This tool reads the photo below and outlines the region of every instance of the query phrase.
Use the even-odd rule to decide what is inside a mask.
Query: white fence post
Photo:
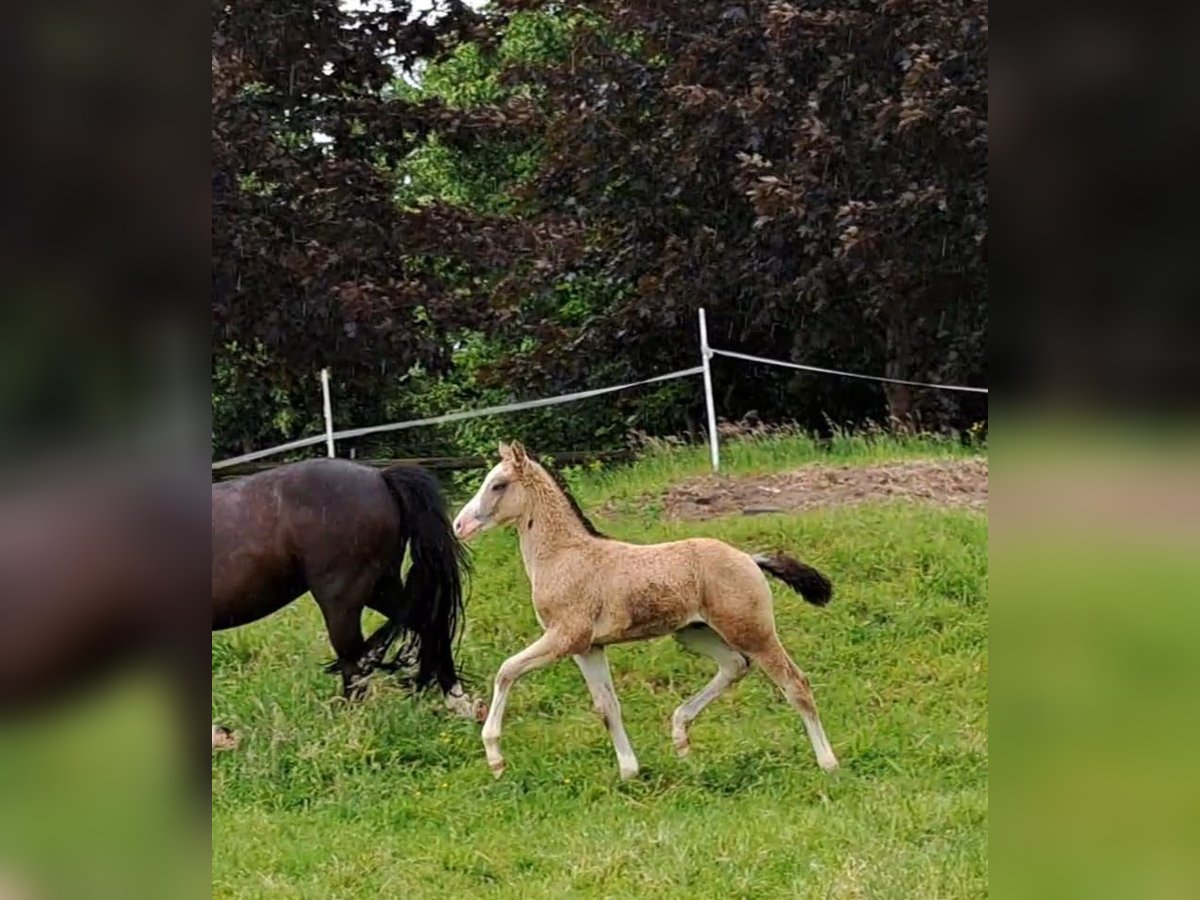
[[[719,445],[710,364],[713,355],[708,343],[705,309],[699,308],[699,317],[700,340],[708,424],[711,461],[713,471],[718,473],[720,464]]]
[[[323,368],[320,373],[323,393],[323,405],[326,433],[327,454],[329,458],[335,458],[334,430],[331,405],[330,382],[330,372],[329,368]]]

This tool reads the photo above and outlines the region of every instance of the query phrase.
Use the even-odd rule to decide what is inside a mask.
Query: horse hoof
[[[690,755],[690,742],[686,741],[681,742],[676,742],[675,747],[677,754],[680,758],[684,758]]]
[[[504,774],[506,766],[505,760],[500,760],[498,761],[489,761],[489,767],[494,777],[498,779]]]
[[[240,738],[235,733],[224,727],[214,725],[212,728],[212,750],[217,751],[227,751],[237,749],[240,743]]]

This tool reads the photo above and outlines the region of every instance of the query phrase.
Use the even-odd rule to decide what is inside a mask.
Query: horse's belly
[[[662,626],[609,630],[602,632],[595,632],[593,638],[593,645],[602,646],[657,638],[671,635],[680,629],[683,625],[676,627]]]
[[[212,631],[221,630],[248,624],[272,614],[295,600],[304,590],[304,584],[286,574],[264,572],[253,567],[220,565],[214,560],[212,591]]]
[[[593,626],[593,642],[598,645],[612,644],[647,639],[669,635],[698,620],[693,610],[658,598],[644,603],[626,605],[622,608],[604,611]]]

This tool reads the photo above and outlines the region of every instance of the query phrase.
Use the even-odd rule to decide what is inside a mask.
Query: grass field
[[[374,681],[370,698],[354,706],[336,699],[337,681],[319,668],[331,656],[315,605],[305,601],[264,622],[213,639],[213,717],[242,733],[242,748],[213,759],[213,897],[522,897],[978,897],[987,895],[988,741],[987,520],[978,513],[899,504],[835,508],[802,515],[662,522],[654,502],[634,502],[705,468],[704,450],[657,452],[633,467],[572,476],[584,508],[612,500],[620,513],[597,523],[614,537],[644,542],[713,535],[750,550],[786,547],[830,575],[838,591],[831,606],[817,610],[773,581],[781,639],[812,681],[826,728],[843,767],[831,776],[819,771],[798,717],[761,673],[754,673],[706,711],[692,726],[692,756],[676,759],[669,735],[670,712],[711,677],[711,661],[686,654],[671,640],[616,647],[609,655],[629,734],[644,770],[636,782],[619,782],[614,754],[576,667],[568,662],[527,676],[513,690],[502,740],[509,771],[495,782],[484,761],[478,725],[450,716],[435,698],[412,701],[385,679]],[[539,635],[514,533],[486,533],[477,544],[461,661],[483,689],[501,661]],[[735,473],[785,469],[828,457],[851,463],[965,452],[941,442],[844,440],[826,449],[799,437],[727,443],[724,462]]]

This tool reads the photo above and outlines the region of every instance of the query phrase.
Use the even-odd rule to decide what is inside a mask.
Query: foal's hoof
[[[675,741],[675,747],[677,755],[681,758],[687,757],[690,753],[690,742],[686,739],[680,741]]]
[[[838,760],[832,754],[826,757],[822,757],[818,759],[818,764],[824,771],[829,772],[836,771],[839,767]]]
[[[489,761],[489,767],[494,777],[498,779],[503,775],[506,767],[506,762],[502,759],[495,761]]]

